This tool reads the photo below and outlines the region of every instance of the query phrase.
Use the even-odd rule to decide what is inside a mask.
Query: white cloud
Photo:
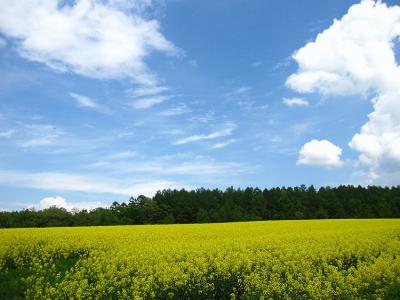
[[[374,111],[368,115],[368,122],[361,127],[360,133],[355,134],[349,144],[349,146],[360,153],[359,157],[359,161],[363,164],[368,167],[369,171],[367,177],[371,183],[389,184],[398,184],[400,180],[400,91],[400,85],[398,93],[384,93],[379,95],[374,103]]]
[[[169,135],[183,135],[184,133],[184,131],[180,129],[169,129],[171,130],[166,130],[161,132],[162,134]]]
[[[20,141],[16,144],[20,147],[25,148],[32,148],[36,147],[54,145],[55,143],[55,138],[58,136],[53,136],[49,135],[49,136],[42,137],[31,139],[29,139],[24,141]]]
[[[106,3],[113,7],[125,10],[135,11],[136,12],[141,13],[145,12],[148,7],[152,5],[155,0],[142,0],[138,1],[126,0],[105,0]]]
[[[246,173],[250,171],[247,167],[241,164],[233,162],[219,162],[215,161],[205,158],[199,158],[194,161],[190,161],[181,163],[176,166],[171,166],[170,169],[164,171],[164,173],[168,173],[180,175],[191,176],[207,176],[224,175],[228,177],[228,174],[233,174]]]
[[[228,101],[233,101],[237,104],[243,109],[247,111],[256,112],[267,109],[270,106],[267,104],[258,105],[258,101],[256,101],[250,92],[252,88],[248,86],[242,86],[224,95],[227,97]]]
[[[251,62],[251,66],[255,68],[261,67],[263,64],[263,62],[261,61],[256,61],[252,63]]]
[[[191,112],[191,110],[186,104],[182,103],[177,106],[173,108],[171,108],[167,110],[160,112],[159,115],[164,116],[172,116],[179,115]]]
[[[97,108],[98,106],[98,105],[93,99],[89,98],[89,97],[74,93],[70,93],[70,96],[76,100],[79,106],[93,108]]]
[[[130,158],[137,156],[137,153],[135,151],[131,151],[127,150],[128,151],[124,151],[111,154],[105,157],[108,159],[113,160],[114,160]]]
[[[215,120],[215,111],[209,111],[205,113],[206,114],[191,117],[189,120],[190,121],[194,123],[209,123]]]
[[[1,131],[0,132],[0,138],[9,138],[17,131],[13,129],[9,129],[11,130]]]
[[[0,48],[6,47],[7,45],[7,41],[4,39],[0,37]]]
[[[130,89],[128,92],[134,96],[137,97],[149,96],[159,94],[171,90],[167,87],[163,86],[155,86],[151,87],[143,87],[134,89]]]
[[[109,110],[105,107],[99,104],[93,99],[89,97],[75,93],[70,93],[70,96],[75,99],[78,105],[82,107],[90,108],[104,113],[109,112]]]
[[[188,62],[190,67],[194,68],[198,67],[198,62],[195,60],[191,60]]]
[[[182,185],[175,182],[164,180],[132,182],[123,182],[110,180],[110,178],[100,178],[90,175],[79,175],[55,172],[23,172],[0,170],[0,184],[6,184],[12,186],[26,187],[44,190],[57,191],[72,191],[79,192],[102,193],[108,193],[117,195],[136,196],[141,194],[151,196],[158,190],[183,187]]]
[[[24,132],[25,136],[24,138],[17,141],[16,144],[20,147],[26,148],[30,148],[44,146],[49,146],[57,144],[58,138],[64,133],[55,127],[55,126],[47,124],[24,124],[22,128]]]
[[[107,206],[103,203],[99,201],[93,202],[77,202],[71,203],[66,201],[66,199],[60,196],[57,196],[53,197],[46,197],[40,200],[39,204],[37,205],[32,205],[33,208],[41,210],[49,208],[54,206],[60,208],[64,208],[69,211],[71,211],[74,209],[82,210],[84,209],[88,210],[92,210],[99,207],[105,207]]]
[[[157,104],[161,103],[170,98],[170,96],[155,96],[153,97],[141,98],[137,100],[136,100],[132,103],[132,107],[136,109],[146,109],[151,107]]]
[[[307,165],[329,167],[337,167],[342,165],[342,160],[341,162],[340,156],[343,150],[337,146],[326,140],[311,140],[311,141],[303,145],[299,152],[299,156],[297,164],[302,165]]]
[[[353,5],[341,20],[335,20],[333,25],[318,35],[314,42],[310,42],[296,52],[293,56],[299,66],[298,72],[290,76],[287,81],[288,86],[300,92],[310,92],[317,91],[325,94],[344,95],[365,93],[372,89],[379,90],[398,90],[399,86],[400,71],[396,64],[393,49],[395,40],[400,34],[400,7],[396,6],[389,8],[385,4],[368,0],[364,0],[359,4]]]
[[[114,161],[108,160],[98,161],[86,166],[88,169],[96,169],[102,172],[110,174],[110,172],[118,174],[126,174],[123,176],[127,177],[127,174],[141,174],[141,176],[147,174],[163,176],[170,175],[182,175],[186,178],[192,176],[205,176],[209,178],[215,175],[221,175],[245,173],[250,172],[252,168],[236,162],[221,162],[206,156],[196,156],[180,154],[179,155],[167,156],[149,159],[144,157],[141,162],[139,159],[126,161]]]
[[[39,209],[45,209],[54,206],[60,207],[67,208],[67,204],[65,199],[64,198],[60,196],[55,196],[57,197],[46,197],[41,200],[39,205]]]
[[[289,65],[291,61],[291,57],[289,56],[290,57],[286,57],[276,64],[273,68],[274,71],[278,71],[282,69],[285,69],[288,65],[289,67]]]
[[[240,87],[236,89],[227,95],[233,96],[231,95],[241,95],[246,93],[250,91],[251,89],[252,91],[252,88],[247,86],[244,86]]]
[[[310,103],[306,100],[299,98],[283,98],[282,103],[287,106],[289,107],[298,106],[308,106],[309,104]]]
[[[193,135],[182,139],[174,143],[176,145],[186,144],[189,143],[204,140],[208,140],[226,136],[231,136],[233,131],[236,127],[236,125],[232,124],[228,124],[228,126],[224,129],[212,132],[208,134]]]
[[[345,95],[358,94],[365,96],[374,92],[376,96],[373,101],[373,112],[369,114],[367,123],[363,125],[359,133],[354,135],[349,146],[360,153],[359,160],[368,170],[368,175],[370,182],[384,184],[398,184],[400,177],[400,128],[400,68],[396,60],[394,48],[396,42],[400,36],[400,6],[388,7],[385,3],[365,0],[360,3],[352,6],[346,15],[339,20],[335,20],[331,26],[317,36],[316,40],[307,44],[293,55],[299,66],[299,70],[288,78],[286,84],[291,88],[299,92],[317,92],[329,95]]]
[[[212,146],[213,149],[220,149],[225,147],[235,142],[237,140],[233,139],[231,139],[226,141],[218,143],[217,143]]]
[[[94,78],[130,78],[141,84],[155,84],[156,80],[147,67],[144,60],[153,50],[175,55],[181,52],[160,33],[160,26],[157,20],[145,18],[144,8],[151,5],[152,1],[140,0],[131,2],[126,1],[77,0],[72,3],[60,0],[31,0],[25,1],[3,0],[0,5],[0,31],[5,35],[14,39],[19,53],[27,59],[43,63],[51,68],[64,72],[72,72]]]

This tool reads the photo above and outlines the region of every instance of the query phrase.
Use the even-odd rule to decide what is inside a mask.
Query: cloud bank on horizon
[[[32,206],[39,209],[54,205],[66,208],[91,208],[142,194],[151,196],[159,189],[242,186],[317,185],[362,184],[400,185],[400,67],[398,62],[400,33],[400,6],[390,0],[385,2],[369,0],[326,0],[333,5],[310,1],[295,12],[303,17],[281,25],[278,12],[289,3],[221,3],[222,11],[215,17],[217,7],[204,3],[165,2],[156,0],[38,0],[18,1],[5,0],[0,3],[0,188],[10,202],[0,199],[0,207],[11,209]],[[244,14],[241,4],[247,5],[250,13]]]

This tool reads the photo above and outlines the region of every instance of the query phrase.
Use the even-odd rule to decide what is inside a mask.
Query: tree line
[[[228,188],[224,191],[218,189],[176,190],[167,190],[159,191],[152,197],[138,196],[137,198],[131,197],[127,203],[114,202],[109,208],[100,207],[93,210],[75,210],[69,211],[63,208],[53,207],[41,210],[30,209],[8,212],[0,212],[0,228],[27,227],[81,226],[145,224],[201,223],[267,220],[350,218],[400,218],[400,187],[356,186],[321,187],[317,189],[313,186],[307,187],[303,185],[299,187],[288,187],[265,189],[254,188],[236,189],[232,187]]]

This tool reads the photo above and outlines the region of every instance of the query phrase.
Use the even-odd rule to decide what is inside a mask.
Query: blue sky
[[[0,209],[12,210],[31,206],[42,208],[49,203],[69,207],[88,208],[128,200],[129,196],[148,195],[165,188],[189,188],[263,187],[306,185],[372,184],[395,185],[400,183],[400,113],[400,69],[396,59],[399,55],[400,9],[393,0],[378,4],[373,1],[261,1],[225,0],[218,1],[84,0],[71,1],[43,0],[22,1],[19,5],[7,0],[0,3]]]

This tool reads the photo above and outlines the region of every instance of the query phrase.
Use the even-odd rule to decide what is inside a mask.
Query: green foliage
[[[395,282],[391,284],[390,284],[386,290],[384,299],[391,300],[400,300],[400,282]]]
[[[313,186],[307,187],[303,186],[293,188],[275,188],[261,190],[257,188],[235,189],[231,187],[224,191],[218,190],[198,189],[194,191],[178,190],[165,190],[157,192],[151,199],[142,195],[136,198],[131,197],[128,203],[121,203],[115,202],[108,208],[100,208],[90,211],[77,211],[69,212],[61,208],[52,207],[41,211],[25,210],[14,212],[0,212],[0,227],[6,228],[21,227],[93,226],[108,225],[192,223],[222,222],[268,220],[323,219],[358,218],[400,218],[400,187],[379,187],[371,186],[367,187],[341,186],[334,188],[322,187],[317,191]]]

